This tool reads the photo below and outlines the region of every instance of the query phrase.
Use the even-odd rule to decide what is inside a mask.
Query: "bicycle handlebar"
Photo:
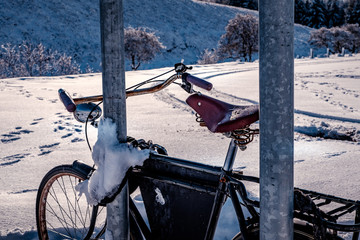
[[[182,76],[183,81],[187,81],[195,85],[208,91],[210,91],[211,90],[213,86],[212,83],[211,83],[207,81],[194,76],[187,73],[183,73]]]
[[[131,90],[126,91],[126,98],[139,95],[142,95],[159,91],[165,88],[179,78],[179,75],[175,74],[163,82],[160,83],[154,86],[147,88],[146,88]],[[75,104],[75,105],[83,103],[92,102],[96,102],[103,101],[103,95],[98,95],[94,96],[84,97],[72,99]],[[65,107],[67,106],[64,103]]]
[[[76,105],[75,103],[69,94],[65,90],[61,89],[59,89],[58,92],[60,100],[61,100],[68,112],[74,112],[76,109]]]
[[[186,69],[191,69],[191,67],[187,67],[182,64],[175,64],[175,71],[178,73],[173,75],[166,80],[154,86],[148,88],[144,88],[131,90],[126,91],[126,98],[133,96],[140,95],[157,92],[165,88],[180,78],[184,81],[195,85],[208,91],[212,89],[212,83],[206,81],[197,77],[191,75],[187,73],[185,73]],[[103,101],[103,95],[92,96],[72,99],[68,93],[64,89],[59,89],[59,95],[61,100],[66,108],[70,112],[74,112],[76,109],[76,105],[82,103]]]

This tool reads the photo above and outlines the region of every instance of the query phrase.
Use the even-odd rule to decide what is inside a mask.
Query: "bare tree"
[[[199,64],[212,64],[217,63],[219,59],[218,57],[217,50],[213,49],[214,50],[205,49],[203,53],[201,55],[198,61],[196,62]]]
[[[45,47],[41,43],[36,45],[28,42],[24,42],[19,45],[6,44],[1,46],[0,51],[0,78],[10,77],[31,76],[47,76],[60,75],[77,74],[81,72],[79,65],[73,61],[71,57],[65,54],[61,54]]]
[[[161,49],[165,48],[161,42],[160,42],[158,37],[156,36],[154,32],[149,32],[144,28],[138,27],[140,28],[134,28],[130,27],[125,30],[124,42],[125,50],[125,57],[131,61],[131,66],[133,70],[137,70],[142,62],[146,62],[152,60],[155,56]]]
[[[322,27],[322,28],[312,31],[310,37],[309,41],[310,45],[311,45],[317,48],[321,48],[323,47],[330,48],[331,46],[331,42],[332,36],[331,32],[328,28]]]
[[[226,33],[220,37],[219,46],[218,52],[220,57],[223,59],[229,58],[238,59],[244,58],[244,61],[251,61],[253,53],[258,51],[258,19],[250,14],[245,15],[237,14],[235,18],[231,19],[225,29]]]
[[[1,67],[0,65],[1,72],[1,76],[4,77],[16,77],[16,73],[18,72],[20,68],[19,63],[20,57],[16,47],[8,43],[4,45],[1,45],[1,50],[2,50],[0,54],[1,62],[0,60]]]
[[[343,48],[347,49],[354,52],[359,48],[360,44],[360,32],[358,24],[350,24],[343,27],[334,27],[329,29],[325,28],[321,28],[317,30],[312,31],[309,41],[310,45],[312,45],[317,48],[321,48],[324,47],[329,48],[332,53],[341,53]]]
[[[339,53],[343,52],[342,51],[342,48],[348,49],[349,48],[349,44],[351,37],[351,33],[346,30],[343,28],[338,27],[334,27],[330,29],[330,30],[332,34],[332,45],[334,52]]]
[[[343,26],[344,29],[351,33],[351,37],[347,49],[352,53],[356,53],[360,48],[360,27],[358,23],[356,24],[347,24]]]

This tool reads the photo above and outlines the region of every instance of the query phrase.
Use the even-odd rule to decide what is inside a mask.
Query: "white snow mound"
[[[92,155],[96,168],[90,179],[81,183],[77,186],[77,190],[82,194],[86,195],[89,204],[94,205],[98,204],[103,199],[106,197],[110,197],[116,192],[124,177],[128,169],[137,165],[142,165],[144,161],[149,157],[150,150],[141,150],[133,147],[125,143],[119,143],[117,137],[116,130],[116,126],[111,119],[107,118],[100,121],[98,132],[98,139],[94,146]]]

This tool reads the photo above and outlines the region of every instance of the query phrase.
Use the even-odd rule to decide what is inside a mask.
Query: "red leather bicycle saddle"
[[[201,117],[210,131],[213,132],[229,132],[234,130],[243,128],[259,120],[259,109],[258,105],[240,106],[233,105],[204,95],[198,94],[194,94],[189,96],[186,101],[188,105],[192,107]]]

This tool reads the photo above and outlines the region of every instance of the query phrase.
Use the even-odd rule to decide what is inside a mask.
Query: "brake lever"
[[[178,63],[173,67],[175,67],[175,71],[178,73],[182,73],[189,69],[190,71],[192,68],[192,66],[188,67],[184,64],[182,63]]]
[[[192,84],[187,81],[182,81],[181,87],[188,93],[190,94],[194,92]]]

